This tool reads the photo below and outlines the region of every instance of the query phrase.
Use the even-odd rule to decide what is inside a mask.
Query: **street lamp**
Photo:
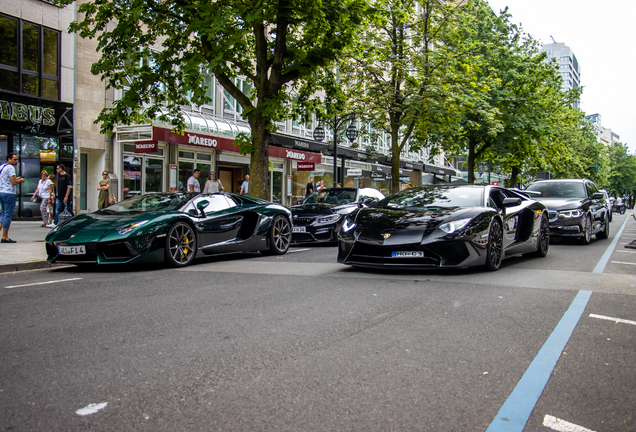
[[[336,115],[331,119],[321,120],[319,124],[314,130],[314,139],[321,142],[325,137],[325,129],[323,124],[333,130],[333,156],[334,160],[333,173],[334,180],[333,187],[337,187],[338,180],[337,171],[337,153],[338,135],[341,129],[345,124],[349,123],[345,133],[348,139],[352,142],[358,137],[358,131],[353,122],[356,116],[355,113],[350,113],[340,116]],[[343,158],[341,170],[344,174],[344,159]]]

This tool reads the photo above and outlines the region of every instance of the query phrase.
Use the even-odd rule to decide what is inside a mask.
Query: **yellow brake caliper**
[[[183,250],[182,255],[182,260],[188,254],[189,250],[187,247],[185,247],[181,250]],[[189,243],[188,237],[184,237],[184,241],[185,243]]]

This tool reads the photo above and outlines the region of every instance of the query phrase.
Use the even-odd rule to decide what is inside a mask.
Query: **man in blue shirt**
[[[24,177],[16,176],[15,166],[18,164],[18,156],[14,153],[7,154],[7,161],[5,165],[0,166],[0,202],[2,209],[0,212],[0,226],[2,229],[2,234],[1,243],[17,243],[13,240],[8,237],[8,233],[12,219],[16,203],[17,185],[25,181]]]
[[[245,176],[245,180],[241,185],[241,187],[240,194],[244,195],[248,195],[249,193],[249,175],[247,175]]]

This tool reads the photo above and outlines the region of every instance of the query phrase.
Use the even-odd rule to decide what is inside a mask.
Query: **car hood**
[[[394,244],[417,243],[421,242],[425,234],[438,227],[443,223],[464,218],[471,210],[467,208],[456,207],[439,210],[402,210],[383,208],[371,208],[362,208],[355,216],[355,220],[359,233],[358,240],[373,243],[380,241],[385,245]],[[391,234],[387,238],[385,234]]]
[[[303,204],[291,207],[292,215],[300,217],[314,217],[350,211],[351,211],[359,206],[355,203],[341,204],[335,204],[322,203],[318,204]]]
[[[130,233],[122,235],[117,232],[117,228],[142,221],[150,221],[143,225],[143,231],[146,233],[157,231],[162,224],[157,224],[157,222],[170,217],[171,214],[179,214],[176,212],[150,212],[123,214],[105,214],[97,212],[96,213],[84,214],[74,217],[57,229],[50,232],[46,237],[46,242],[57,242],[70,240],[75,244],[90,242],[118,240],[131,236],[138,235],[142,227]]]
[[[566,199],[543,199],[537,200],[546,206],[549,210],[553,210],[557,211],[562,210],[576,209],[582,206],[585,200],[578,198],[570,198]]]

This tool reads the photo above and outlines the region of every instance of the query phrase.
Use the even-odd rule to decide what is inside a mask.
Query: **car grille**
[[[549,220],[552,221],[556,220],[558,216],[558,211],[549,210],[548,212]]]
[[[293,221],[294,226],[305,226],[310,224],[315,220],[314,218],[306,217],[296,217],[298,218],[294,218]]]

